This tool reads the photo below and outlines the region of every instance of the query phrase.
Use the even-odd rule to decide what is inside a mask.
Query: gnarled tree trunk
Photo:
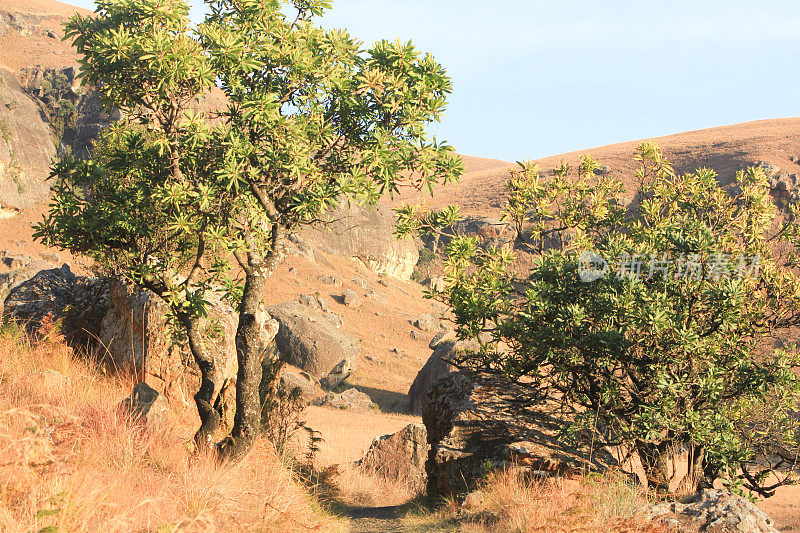
[[[636,442],[636,450],[641,461],[649,488],[663,494],[671,493],[692,494],[698,491],[704,479],[703,469],[704,451],[701,446],[670,440],[666,440],[658,444],[640,441]]]
[[[262,384],[262,359],[278,330],[278,325],[267,313],[262,303],[262,293],[268,276],[261,272],[248,272],[246,277],[244,290],[240,307],[239,320],[236,336],[238,367],[236,387],[236,411],[233,428],[229,437],[219,444],[219,459],[237,461],[244,457],[252,447],[261,425],[261,405],[259,391]]]
[[[208,449],[220,424],[220,415],[214,408],[214,397],[218,378],[216,365],[213,356],[209,355],[204,347],[199,329],[199,319],[180,316],[188,337],[190,350],[199,368],[201,375],[201,384],[194,398],[201,421],[201,425],[193,438],[198,449]]]

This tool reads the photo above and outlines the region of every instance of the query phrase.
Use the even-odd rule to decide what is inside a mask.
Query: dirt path
[[[404,513],[402,506],[386,506],[384,507],[354,507],[348,510],[346,514],[351,522],[350,532],[354,533],[366,533],[403,532],[403,524],[401,519]]]

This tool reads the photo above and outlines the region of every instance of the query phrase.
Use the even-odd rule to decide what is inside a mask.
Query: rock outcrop
[[[47,318],[61,325],[60,333],[71,343],[83,346],[94,343],[100,333],[110,282],[106,279],[76,276],[65,263],[61,268],[41,270],[28,280],[18,284],[10,291],[4,302],[4,314],[13,318],[24,324],[31,333],[39,333]]]
[[[323,217],[330,222],[322,226],[304,230],[302,234],[305,239],[323,251],[358,259],[373,271],[403,280],[409,280],[419,257],[418,251],[411,240],[399,240],[395,238],[394,231],[395,216],[390,209],[380,204],[373,206],[362,207],[344,202],[332,212]]]
[[[318,379],[328,374],[341,360],[348,359],[353,365],[361,352],[358,340],[349,334],[339,329],[326,317],[313,309],[299,303],[289,302],[268,307],[268,312],[279,324],[279,330],[275,340],[277,349],[283,360],[307,372]]]
[[[24,208],[48,198],[51,183],[44,179],[49,173],[50,163],[57,153],[49,125],[41,118],[39,107],[25,92],[18,78],[10,72],[0,69],[0,205]]]
[[[374,440],[364,457],[355,463],[359,468],[387,479],[399,482],[408,486],[415,492],[420,492],[425,489],[426,480],[425,465],[430,447],[427,442],[427,433],[423,424],[410,424],[394,434],[382,436]]]
[[[699,493],[682,502],[665,502],[651,506],[646,513],[647,518],[668,527],[672,531],[697,531],[741,533],[777,533],[773,520],[751,502],[746,499],[723,490],[713,489],[704,489]]]
[[[459,350],[463,350],[467,345],[451,340],[439,343],[430,342],[434,351],[417,375],[408,391],[408,407],[410,412],[414,414],[421,414],[428,401],[428,396],[433,386],[440,378],[457,369],[449,362]]]
[[[300,395],[305,403],[309,403],[320,396],[321,392],[315,379],[306,372],[300,372],[298,373],[285,371],[281,374],[280,381],[280,385],[287,391],[291,391],[294,389],[299,389]]]
[[[186,379],[193,380],[186,373],[187,368],[194,368],[194,362],[186,344],[175,344],[165,323],[167,304],[149,291],[137,291],[127,284],[114,282],[109,292],[108,308],[102,321],[100,337],[104,347],[118,369],[134,372],[138,377],[156,390],[167,395],[188,393],[196,388],[194,383],[186,391]],[[237,317],[232,308],[218,301],[213,301],[210,317],[201,322],[201,327],[210,328],[215,325],[219,330],[218,334],[206,336],[206,347],[215,359],[218,373],[217,394],[225,381],[236,378],[237,366],[235,339]]]
[[[375,406],[370,397],[364,393],[354,388],[350,388],[339,394],[331,392],[317,402],[317,405],[324,406],[355,412],[370,412]]]
[[[426,465],[428,477],[428,489],[431,494],[448,495],[469,492],[484,478],[488,468],[512,466],[546,474],[566,474],[583,472],[587,470],[602,471],[616,464],[612,456],[604,450],[594,449],[590,459],[584,452],[567,447],[556,438],[563,424],[563,416],[558,407],[542,404],[528,387],[492,375],[461,370],[442,377],[433,387],[422,415],[431,448]]]
[[[350,376],[354,369],[353,365],[349,359],[343,359],[323,378],[320,380],[320,384],[324,389],[329,390],[340,384]]]

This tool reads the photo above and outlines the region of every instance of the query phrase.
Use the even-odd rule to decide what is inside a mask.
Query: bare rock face
[[[0,69],[0,205],[24,208],[46,199],[49,195],[51,182],[44,180],[48,175],[51,162],[57,153],[50,128],[42,118],[38,107],[24,91],[17,77],[9,72]]]
[[[393,434],[380,437],[375,439],[364,457],[355,463],[359,468],[383,477],[403,483],[410,487],[416,492],[420,492],[425,488],[426,480],[425,465],[430,447],[427,442],[427,434],[424,424],[410,424],[401,430]]]
[[[616,464],[612,456],[604,450],[594,450],[591,459],[584,453],[566,446],[559,442],[556,436],[563,425],[563,416],[556,406],[543,405],[526,386],[492,375],[461,370],[442,377],[433,387],[422,413],[431,447],[426,465],[429,493],[447,496],[472,491],[484,477],[488,468],[512,466],[532,472],[559,474],[578,473],[587,470],[602,471]]]
[[[409,280],[419,257],[418,251],[411,240],[397,240],[394,235],[395,216],[390,209],[382,205],[361,207],[351,204],[343,203],[325,218],[331,221],[324,226],[303,230],[303,237],[323,251],[358,259],[373,271],[402,280]]]
[[[289,302],[268,307],[268,312],[279,324],[279,330],[275,340],[277,349],[283,360],[307,372],[318,379],[326,375],[340,362],[346,359],[352,363],[356,362],[361,351],[358,340],[349,334],[340,330],[327,318],[317,311],[299,303]]]
[[[13,287],[4,301],[4,314],[19,320],[31,333],[37,333],[44,324],[46,317],[61,323],[61,332],[69,342],[84,346],[93,343],[99,335],[110,283],[107,279],[81,277],[72,273],[69,266],[65,264],[60,268],[41,270],[29,279]]]
[[[149,291],[137,291],[129,285],[115,281],[109,293],[108,309],[102,321],[100,339],[118,369],[133,372],[154,389],[167,395],[188,393],[185,386],[187,368],[193,368],[193,360],[186,344],[176,345],[164,323],[168,305]],[[235,339],[237,316],[230,307],[220,302],[213,302],[213,307],[210,318],[200,323],[204,327],[215,323],[222,329],[218,336],[206,336],[206,347],[214,357],[218,369],[217,394],[225,381],[236,378],[237,366]]]
[[[660,523],[673,531],[691,531],[751,533],[777,533],[773,520],[751,502],[741,497],[720,489],[705,489],[683,502],[664,502],[651,506],[646,513],[647,518]]]

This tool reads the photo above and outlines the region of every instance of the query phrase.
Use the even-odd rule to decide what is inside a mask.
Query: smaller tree
[[[797,205],[780,215],[771,199],[765,174],[755,167],[738,173],[734,190],[725,192],[710,169],[677,176],[656,146],[644,143],[638,149],[640,190],[637,204],[624,208],[621,182],[594,174],[595,163],[584,157],[576,177],[563,166],[548,181],[541,178],[530,164],[523,165],[509,184],[511,217],[523,217],[530,239],[530,276],[523,280],[514,275],[515,256],[510,250],[480,247],[474,238],[455,238],[446,250],[447,289],[438,296],[451,305],[460,337],[477,340],[479,347],[454,362],[514,379],[525,377],[545,400],[561,403],[566,418],[562,437],[576,444],[616,446],[641,460],[650,487],[668,492],[671,473],[668,465],[681,453],[689,453],[689,471],[678,490],[694,490],[720,479],[734,488],[741,485],[767,496],[780,484],[793,480],[787,473],[797,465],[800,450],[796,408],[800,397],[799,358],[795,348],[773,349],[774,338],[788,338],[789,328],[800,323]],[[401,210],[401,234],[424,227],[418,212]],[[779,482],[768,482],[768,475],[783,467]],[[520,181],[531,203],[521,206]]]
[[[238,310],[236,412],[232,433],[215,447],[222,458],[239,459],[250,449],[261,425],[262,406],[258,390],[271,390],[281,361],[269,360],[270,322],[262,300],[268,279],[285,257],[287,233],[317,220],[338,201],[377,202],[381,195],[396,192],[401,183],[428,188],[458,178],[463,164],[451,147],[426,136],[427,124],[441,119],[452,85],[443,67],[429,54],[420,54],[411,43],[381,41],[366,50],[344,30],[322,28],[314,22],[331,6],[327,0],[211,0],[205,23],[193,29],[188,23],[188,6],[183,0],[100,0],[94,16],[75,16],[65,28],[81,56],[81,76],[98,89],[105,105],[122,110],[123,120],[103,133],[98,151],[87,161],[62,160],[53,167],[54,197],[50,212],[35,234],[46,243],[94,258],[110,272],[149,289],[169,304],[170,314],[179,331],[185,334],[203,378],[195,399],[202,424],[194,438],[199,447],[209,447],[220,422],[219,413],[213,408],[218,382],[216,363],[207,351],[200,319],[208,315],[209,299],[215,293],[232,302]],[[219,103],[210,113],[193,113],[202,98],[212,98],[213,91]]]

